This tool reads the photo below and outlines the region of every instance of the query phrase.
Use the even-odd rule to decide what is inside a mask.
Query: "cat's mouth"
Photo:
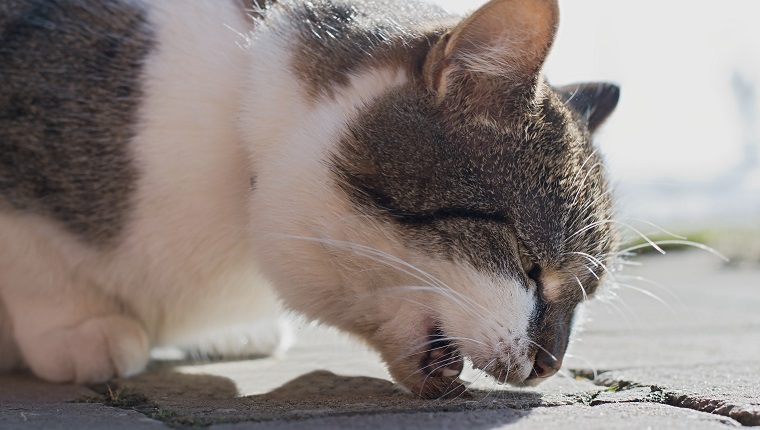
[[[439,325],[431,330],[427,344],[427,349],[422,357],[420,365],[423,373],[428,377],[435,378],[441,377],[451,379],[457,378],[461,372],[464,364],[462,356],[458,350],[447,337]]]
[[[412,392],[421,397],[430,399],[445,398],[460,398],[469,396],[464,385],[457,379],[465,365],[461,353],[446,335],[439,325],[434,325],[429,334],[425,349],[421,352],[422,356],[419,363],[420,367],[420,372],[423,376],[422,380],[410,388]]]

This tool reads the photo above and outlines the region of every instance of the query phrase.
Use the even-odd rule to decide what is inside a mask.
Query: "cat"
[[[420,397],[433,398],[464,393],[459,375],[465,358],[501,382],[531,386],[558,372],[568,343],[575,308],[598,288],[617,243],[610,185],[591,136],[617,106],[620,88],[604,82],[552,87],[540,73],[559,25],[557,0],[492,0],[462,20],[424,2],[332,0],[262,2],[234,0],[6,0],[0,3],[0,362],[3,371],[25,366],[43,380],[86,383],[133,375],[145,369],[153,346],[174,345],[192,351],[233,355],[272,354],[287,347],[289,336],[278,305],[355,335],[380,352],[392,378]]]

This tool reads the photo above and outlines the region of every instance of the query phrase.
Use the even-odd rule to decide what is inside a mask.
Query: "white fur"
[[[274,300],[252,261],[246,230],[248,219],[245,207],[253,174],[248,166],[236,122],[248,56],[238,45],[240,32],[245,32],[248,25],[235,2],[221,6],[216,0],[198,2],[152,2],[152,17],[159,32],[161,49],[149,65],[146,80],[148,98],[143,112],[144,130],[135,141],[139,162],[143,168],[137,220],[124,248],[141,265],[157,275],[172,278],[158,281],[166,285],[153,300],[178,302],[177,306],[184,310],[159,323],[157,314],[145,317],[155,325],[164,324],[159,341],[194,338],[199,334],[211,337],[214,333],[207,328],[250,320],[247,316],[272,313]]]
[[[502,278],[481,272],[462,264],[456,266],[455,274],[448,277],[448,285],[457,285],[456,291],[460,296],[461,305],[451,300],[441,300],[441,314],[445,316],[444,323],[446,334],[454,338],[465,339],[473,339],[477,341],[460,340],[457,342],[462,352],[469,356],[475,366],[492,374],[500,376],[500,381],[521,382],[529,376],[533,365],[533,357],[530,352],[536,350],[531,344],[528,329],[530,319],[536,306],[534,293],[530,291],[516,279]]]
[[[313,103],[307,100],[305,87],[290,73],[288,35],[269,32],[257,33],[251,52],[252,64],[242,115],[243,132],[247,141],[257,143],[251,146],[251,161],[257,174],[256,191],[250,203],[254,244],[267,275],[279,286],[283,298],[290,306],[317,318],[322,316],[322,309],[313,309],[313,302],[319,302],[322,294],[315,294],[314,290],[339,288],[343,283],[329,255],[319,250],[322,245],[296,238],[317,238],[346,239],[357,215],[355,209],[340,192],[332,181],[327,160],[336,150],[336,145],[345,126],[361,108],[386,91],[405,82],[406,78],[399,70],[373,70],[352,78],[348,86],[337,91],[334,98]],[[359,221],[363,227],[368,223]]]

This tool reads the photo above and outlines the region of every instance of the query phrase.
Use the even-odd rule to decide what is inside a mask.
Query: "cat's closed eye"
[[[524,246],[520,245],[518,247],[518,252],[520,256],[520,260],[522,268],[526,276],[538,286],[540,285],[540,278],[542,270],[541,267],[534,259],[526,250]]]

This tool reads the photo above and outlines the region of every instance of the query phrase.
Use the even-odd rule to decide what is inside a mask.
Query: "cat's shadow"
[[[403,423],[413,419],[416,428],[441,428],[436,415],[450,423],[461,420],[462,427],[473,429],[493,428],[514,422],[529,415],[530,409],[541,405],[541,394],[527,391],[472,392],[472,397],[444,400],[423,400],[417,398],[388,380],[362,376],[344,376],[323,370],[303,374],[264,394],[241,396],[234,381],[226,377],[214,375],[182,373],[163,365],[133,379],[114,381],[114,386],[98,389],[108,405],[108,399],[115,391],[121,396],[137,400],[139,404],[117,406],[128,407],[173,424],[199,424],[204,425],[226,422],[271,422],[264,427],[279,428],[277,421],[290,428],[303,420],[328,420],[330,425],[351,427],[351,417],[362,416],[367,420],[403,419]],[[472,412],[477,412],[477,420],[472,420]]]
[[[89,388],[46,383],[29,374],[0,374],[0,403],[26,404],[64,402],[102,403],[109,406],[134,410],[174,426],[203,425],[234,422],[255,422],[267,429],[308,427],[320,420],[325,428],[340,427],[354,427],[353,417],[361,416],[362,423],[376,427],[392,428],[412,425],[416,428],[440,429],[442,418],[453,428],[486,429],[500,427],[530,415],[530,409],[542,405],[541,395],[534,392],[517,390],[492,392],[474,391],[471,399],[425,400],[416,398],[395,384],[385,379],[361,376],[344,376],[323,370],[314,371],[297,376],[277,388],[263,394],[242,396],[233,379],[217,375],[184,373],[172,366],[155,366],[149,371],[136,377],[89,386]]]

